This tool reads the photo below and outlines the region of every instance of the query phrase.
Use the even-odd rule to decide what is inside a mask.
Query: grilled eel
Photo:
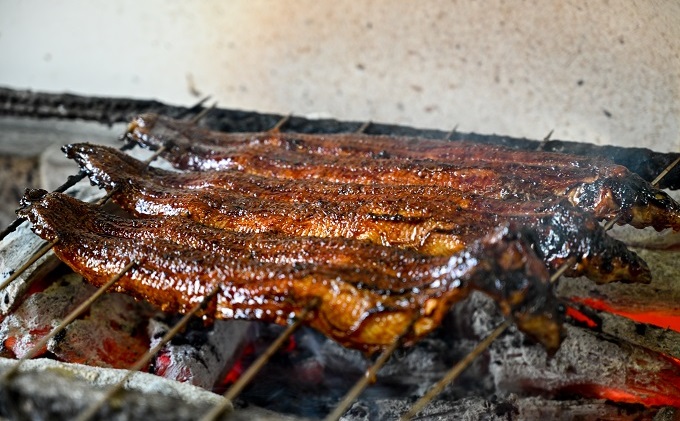
[[[139,215],[183,215],[211,226],[245,232],[277,231],[294,236],[341,237],[363,239],[384,245],[413,248],[421,252],[436,255],[449,255],[460,252],[482,233],[492,230],[499,222],[512,221],[535,228],[537,252],[549,267],[556,269],[570,258],[577,260],[569,275],[585,275],[600,283],[619,281],[650,282],[650,273],[645,263],[621,243],[607,235],[594,218],[575,208],[563,199],[557,199],[529,202],[496,200],[463,193],[444,187],[345,184],[329,183],[317,180],[286,180],[256,176],[234,171],[176,173],[154,168],[146,168],[145,164],[115,149],[98,145],[77,144],[64,147],[67,155],[77,161],[95,184],[114,192],[112,198],[125,209]]]
[[[129,126],[127,138],[154,150],[164,145],[163,157],[180,169],[210,170],[235,168],[249,173],[284,178],[318,178],[336,182],[412,184],[450,186],[464,191],[500,199],[510,198],[537,199],[554,196],[565,196],[570,202],[602,219],[618,218],[619,224],[628,223],[639,228],[651,226],[658,230],[669,228],[680,231],[680,206],[665,193],[625,168],[602,159],[538,151],[521,151],[495,146],[417,138],[378,136],[354,134],[314,135],[272,132],[258,133],[224,133],[205,130],[189,123],[147,113],[133,120]]]
[[[207,317],[250,319],[284,324],[302,309],[314,305],[313,314],[306,323],[343,345],[372,352],[387,346],[405,331],[408,345],[435,329],[450,306],[474,290],[483,291],[495,299],[503,313],[513,318],[520,329],[552,350],[558,348],[561,337],[561,318],[547,279],[548,274],[541,260],[533,253],[529,236],[523,231],[506,226],[469,245],[465,252],[444,258],[428,258],[414,263],[418,269],[399,276],[364,270],[362,266],[339,267],[316,264],[279,264],[259,261],[248,255],[233,256],[187,245],[181,232],[162,230],[163,220],[150,223],[104,215],[66,201],[59,195],[49,195],[44,191],[28,191],[17,214],[31,220],[35,232],[48,241],[59,239],[53,250],[57,256],[94,285],[102,285],[131,261],[136,263],[116,284],[116,289],[146,300],[166,311],[185,312],[217,288],[215,302],[208,306]],[[214,237],[202,239],[208,242],[215,241]]]

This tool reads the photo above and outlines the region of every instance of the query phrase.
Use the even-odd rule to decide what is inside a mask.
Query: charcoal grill
[[[536,418],[542,416],[569,418],[580,416],[616,419],[671,419],[678,416],[678,400],[661,401],[649,408],[624,398],[629,390],[614,388],[598,395],[581,371],[595,368],[586,360],[598,353],[609,354],[610,365],[595,375],[615,377],[639,366],[668,363],[660,369],[680,372],[680,335],[650,319],[630,320],[631,313],[660,314],[660,318],[680,320],[676,304],[680,298],[680,289],[674,279],[680,267],[672,251],[643,248],[639,251],[652,267],[656,281],[650,286],[635,287],[615,285],[596,287],[585,279],[561,284],[558,293],[565,297],[579,297],[582,303],[589,303],[588,314],[598,321],[594,331],[568,325],[569,338],[556,358],[548,359],[540,348],[524,342],[521,335],[512,328],[495,343],[461,380],[467,386],[448,386],[443,396],[452,398],[438,400],[423,412],[429,417],[445,419],[465,411],[472,418],[485,416],[494,419]],[[501,320],[490,302],[482,296],[475,295],[453,309],[451,317],[437,335],[444,337],[425,341],[411,350],[401,350],[380,373],[376,387],[381,393],[369,391],[344,414],[347,419],[395,418],[408,409],[416,396],[424,392],[423,384],[404,383],[404,379],[422,370],[439,371],[469,351],[477,340],[487,335]],[[21,374],[3,385],[2,406],[3,415],[15,418],[73,416],[106,392],[91,386],[101,387],[120,379],[121,371],[77,367],[52,361],[23,363]],[[28,127],[27,131],[41,132],[66,121],[88,122],[115,128],[141,112],[154,112],[178,118],[190,118],[206,108],[204,102],[190,108],[168,106],[160,102],[47,94],[0,89],[0,114],[3,125]],[[637,172],[652,177],[676,159],[680,154],[656,154],[639,150],[637,155],[625,149],[551,140],[536,141],[499,136],[440,131],[371,123],[315,120],[294,116],[287,119],[283,130],[307,133],[351,132],[360,129],[372,134],[398,134],[457,140],[464,139],[525,149],[537,149],[607,156],[631,167]],[[107,403],[96,415],[103,418],[114,415],[129,418],[185,419],[205,412],[220,401],[218,395],[136,372],[121,395]],[[200,124],[211,129],[226,131],[260,131],[269,129],[282,120],[282,116],[215,108],[201,118]],[[5,271],[16,270],[16,262],[25,261],[41,247],[26,227],[18,221],[9,225],[7,239],[18,238],[14,243],[3,242]],[[55,267],[54,259],[42,257],[3,292],[2,311],[8,311],[22,295],[21,282],[30,277],[43,276]],[[368,362],[353,352],[339,349],[307,332],[318,348],[326,347],[326,372],[332,373],[331,364],[351,364],[357,379]],[[252,407],[252,403],[267,405],[258,395],[264,392],[257,384],[243,394],[251,406],[238,408],[231,416],[251,419],[258,416],[270,419],[275,414]],[[637,245],[653,244],[666,235],[616,227],[613,234]],[[680,168],[674,168],[663,180],[661,185],[676,187],[680,180]],[[346,389],[341,389],[316,406],[326,410],[332,408]],[[302,415],[313,415],[282,404],[273,404],[272,409]],[[628,307],[630,311],[623,317],[607,306],[613,303],[617,309]],[[296,386],[283,381],[292,374],[282,369],[281,381],[287,389]],[[581,391],[604,398],[599,400],[581,398]],[[265,367],[259,379],[278,370]],[[12,368],[13,360],[2,360],[6,371]],[[437,354],[446,354],[435,362],[426,360]],[[451,332],[456,332],[462,339],[454,344]],[[428,377],[415,382],[431,383],[437,379]],[[94,192],[81,188],[82,199]],[[353,382],[343,379],[336,382],[343,387]],[[466,388],[474,389],[470,396],[460,391]],[[625,402],[621,404],[608,403],[607,398]],[[625,162],[631,156],[644,159]],[[143,388],[143,384],[154,384],[156,388]],[[78,180],[68,179],[67,187]]]

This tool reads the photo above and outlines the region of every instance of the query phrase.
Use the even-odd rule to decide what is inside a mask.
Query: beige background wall
[[[320,113],[343,119],[384,121],[447,129],[457,124],[460,130],[540,138],[555,128],[554,137],[631,145],[645,143],[661,150],[680,150],[680,1],[500,1],[312,1],[235,0],[229,1],[85,1],[0,0],[0,86],[85,94],[152,98],[189,105],[208,93],[225,107],[298,114]]]

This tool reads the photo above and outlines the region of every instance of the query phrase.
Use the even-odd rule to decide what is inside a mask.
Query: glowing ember
[[[585,305],[596,310],[618,315],[635,321],[635,322],[648,324],[660,327],[666,329],[671,329],[680,333],[680,312],[678,309],[672,310],[656,310],[648,309],[636,311],[636,309],[629,307],[625,309],[616,307],[601,300],[593,298],[573,297],[571,300]],[[576,316],[575,319],[580,321]]]
[[[598,326],[597,322],[593,320],[585,314],[574,307],[568,306],[566,309],[566,316],[570,317],[576,321],[585,325],[590,328],[594,328]]]

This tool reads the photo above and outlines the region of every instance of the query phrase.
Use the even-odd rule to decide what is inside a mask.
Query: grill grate
[[[337,132],[339,128],[353,127],[355,131],[357,126],[355,123],[344,123],[328,121],[325,130],[310,130],[317,122],[291,117],[282,117],[273,126],[276,131],[285,124],[288,128],[297,131],[307,132],[314,131],[330,131]],[[335,411],[329,415],[329,419],[338,419],[349,405],[350,405],[368,383],[375,375],[377,371],[380,367],[380,363],[385,361],[394,349],[398,348],[399,338],[397,338],[392,349],[388,352],[370,369],[365,378],[359,381],[352,392],[348,393],[348,397],[337,406]],[[187,109],[183,109],[168,107],[167,114],[178,116],[182,115],[185,116],[192,112],[203,110],[196,115],[196,119],[203,118],[210,120],[208,117],[219,110],[213,110],[214,106],[210,108],[202,108],[203,101],[194,107]],[[111,398],[119,388],[123,386],[127,378],[125,377],[115,386],[110,388],[101,401],[94,403],[89,409],[82,413],[79,419],[84,420],[89,419],[95,415],[107,399]],[[26,266],[19,269],[8,278],[0,285],[0,289],[4,288],[17,278],[32,264],[48,251],[55,243],[49,243],[31,258]],[[196,306],[192,312],[190,313],[166,335],[168,342],[172,337],[172,335],[179,331],[183,325],[188,321],[192,314],[199,310],[208,303],[209,299]],[[28,114],[53,117],[54,115],[47,111],[39,109],[32,109],[16,107],[14,114],[29,115]],[[377,125],[370,123],[364,123],[359,125],[359,132],[370,129],[369,133],[383,133],[386,127],[393,127],[391,126]],[[6,371],[2,381],[6,383],[18,372],[19,365],[23,364],[26,359],[31,358],[33,354],[32,353],[17,362],[15,366]],[[680,161],[680,156],[666,157],[673,161],[667,165],[666,169],[659,174],[657,178],[661,179],[665,176],[671,177],[674,171],[672,167]],[[223,401],[204,417],[204,420],[215,419],[222,410],[229,408],[228,404],[223,403],[229,401]],[[289,330],[285,331],[279,339],[264,355],[270,354],[275,351],[274,345],[280,346],[284,341],[287,335],[292,334],[292,331],[300,324],[296,323]],[[84,174],[79,174],[70,178],[60,189],[65,190],[70,187],[83,178]],[[1,235],[3,238],[16,229],[23,221],[16,220]],[[115,113],[106,117],[101,114],[96,115],[97,119],[104,120],[110,123],[116,119],[119,114]],[[95,299],[118,280],[114,277],[111,281],[101,288],[93,298]],[[488,341],[483,342],[484,344],[489,343],[507,327],[507,324],[502,324],[494,334]],[[432,137],[443,137],[440,132],[432,131],[417,132],[420,135],[426,135]],[[240,385],[224,394],[230,399],[235,397],[239,392],[238,388],[244,385]],[[153,107],[160,108],[166,107],[161,104],[149,102],[142,102],[147,106],[155,110]],[[248,126],[255,114],[236,112],[236,114],[246,115],[250,117],[244,117]],[[409,418],[417,413],[421,407],[418,403],[406,417]],[[410,133],[414,129],[402,128],[395,129],[395,133]],[[148,359],[152,357],[154,353],[160,349],[160,345],[150,351],[144,358]],[[256,115],[261,121],[271,122],[271,116]],[[445,134],[446,138],[456,138],[458,135],[455,129],[451,133]],[[538,145],[543,150],[550,141],[546,139]],[[130,262],[119,276],[133,266],[135,262]],[[158,151],[146,162],[149,163],[162,152]],[[67,317],[66,322],[75,318],[77,315],[75,312]],[[502,143],[507,141],[507,139],[498,137],[493,140]],[[304,320],[307,313],[299,314],[298,320]],[[104,203],[110,197],[109,193],[100,203]],[[516,143],[520,145],[529,141],[518,140]],[[143,111],[147,111],[148,109],[136,110],[134,114]],[[224,116],[216,120],[224,123]],[[142,360],[137,364],[141,368],[144,364]],[[455,374],[450,377],[449,382],[456,378]],[[73,97],[74,103],[78,103],[78,98]],[[52,334],[56,334],[61,327],[58,327]],[[608,225],[610,227],[614,224],[612,220]],[[296,127],[300,127],[304,130],[295,130]],[[81,312],[86,308],[79,308],[78,311]],[[457,366],[457,370],[462,370],[461,366]],[[72,114],[67,114],[67,117],[72,118]],[[258,128],[249,130],[261,130],[260,126]],[[533,143],[529,144],[533,146],[538,146]],[[227,111],[221,110],[222,114]],[[209,124],[214,126],[214,122]],[[46,343],[49,338],[44,340]],[[656,183],[661,180],[655,180]],[[219,126],[222,128],[223,124]]]

